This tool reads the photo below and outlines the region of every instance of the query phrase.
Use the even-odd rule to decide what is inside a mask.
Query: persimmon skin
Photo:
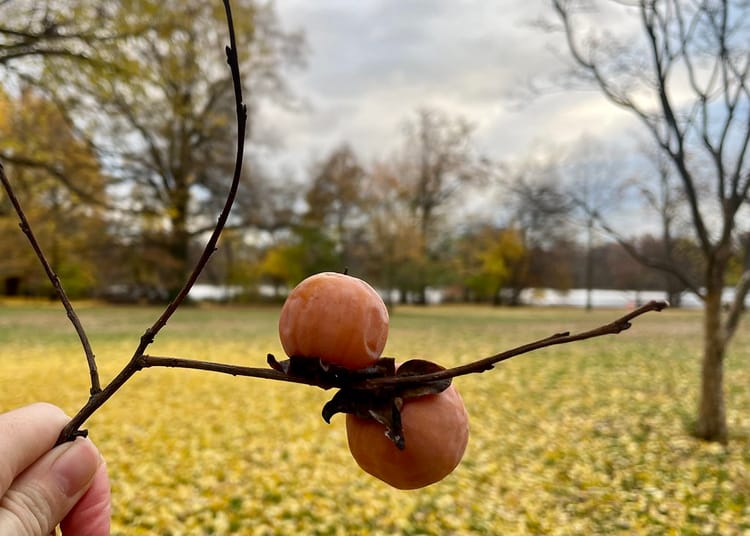
[[[421,488],[442,480],[455,469],[463,457],[468,441],[469,432],[468,417],[463,401],[455,387],[451,385],[443,392],[407,400],[402,407],[401,416],[405,446],[404,450],[399,450],[385,434],[385,426],[372,419],[364,419],[351,414],[346,414],[346,425],[348,445],[353,457],[363,470],[397,489],[408,490]]]
[[[355,277],[339,273],[325,272],[307,277],[292,290],[283,305],[279,321],[279,336],[285,352],[288,356],[319,358],[325,362],[356,370],[372,365],[380,356],[386,344],[389,322],[388,311],[382,299],[374,289],[364,281]]]

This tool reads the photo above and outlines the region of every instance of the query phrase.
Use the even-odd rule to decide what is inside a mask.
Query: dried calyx
[[[378,421],[385,427],[387,436],[401,451],[406,447],[401,420],[401,410],[405,401],[409,399],[442,392],[451,385],[451,378],[431,381],[404,382],[384,385],[367,381],[378,378],[417,376],[445,370],[442,366],[426,360],[414,359],[405,362],[397,367],[395,359],[389,357],[381,358],[372,366],[354,371],[315,359],[304,357],[292,357],[283,361],[279,361],[270,353],[267,359],[270,366],[275,370],[294,378],[304,378],[305,382],[323,388],[336,388],[340,390],[324,406],[322,412],[323,419],[329,423],[334,414],[346,413]]]

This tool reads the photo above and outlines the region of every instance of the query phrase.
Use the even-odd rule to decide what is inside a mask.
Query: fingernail
[[[51,470],[62,492],[69,497],[75,495],[89,484],[93,478],[98,467],[101,462],[99,454],[95,447],[87,439],[79,438],[70,443],[66,450],[54,461]]]

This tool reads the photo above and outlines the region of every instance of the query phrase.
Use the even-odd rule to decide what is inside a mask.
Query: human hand
[[[60,526],[64,536],[105,536],[109,534],[110,518],[110,491],[106,466],[94,444],[88,439],[80,438],[53,448],[60,432],[70,419],[58,407],[44,403],[39,403],[0,414],[0,536],[44,536],[55,533],[56,527]]]

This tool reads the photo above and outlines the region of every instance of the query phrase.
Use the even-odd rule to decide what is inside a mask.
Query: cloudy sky
[[[276,0],[280,20],[285,28],[305,31],[309,52],[306,67],[290,76],[292,90],[306,103],[302,111],[289,111],[267,105],[261,116],[262,133],[272,132],[281,145],[280,155],[298,169],[323,156],[343,141],[349,141],[364,160],[389,157],[401,139],[403,124],[420,107],[429,106],[468,120],[475,125],[475,144],[484,155],[495,160],[522,159],[536,147],[572,142],[584,135],[592,137],[619,133],[632,127],[633,119],[604,100],[596,91],[565,92],[557,91],[531,101],[517,98],[525,84],[560,69],[566,52],[562,35],[546,34],[532,24],[533,20],[552,14],[545,0]]]

